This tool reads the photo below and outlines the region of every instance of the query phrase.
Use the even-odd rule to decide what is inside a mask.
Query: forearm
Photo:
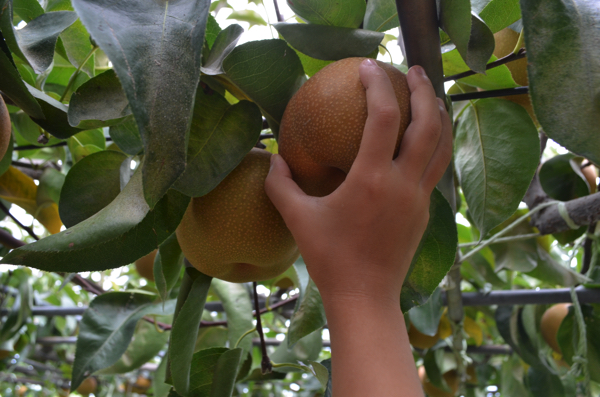
[[[407,334],[406,327],[399,304],[399,298],[395,303],[391,301],[384,302],[366,297],[359,297],[344,299],[323,297],[331,337],[332,355],[332,375],[334,396],[352,397],[379,396],[423,397],[423,392],[417,373]]]

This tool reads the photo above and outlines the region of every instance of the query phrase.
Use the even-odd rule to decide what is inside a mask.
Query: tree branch
[[[488,70],[502,65],[512,61],[520,59],[526,57],[526,52],[525,48],[521,48],[518,53],[511,53],[497,60],[486,65],[486,70]],[[468,71],[462,72],[458,74],[450,76],[444,78],[444,82],[456,80],[467,77],[477,74],[478,73],[474,71],[470,70]]]

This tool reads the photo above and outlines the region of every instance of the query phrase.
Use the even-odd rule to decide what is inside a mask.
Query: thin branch
[[[253,282],[254,301],[255,307],[255,312],[257,313],[256,320],[256,329],[259,335],[261,342],[262,357],[261,364],[261,371],[263,375],[272,372],[272,364],[268,356],[267,347],[266,349],[265,339],[262,326],[258,296],[257,287],[257,282]]]
[[[274,5],[277,18],[277,21],[280,22],[284,22],[284,19],[280,12],[278,5],[278,4],[277,0],[273,0]]]
[[[487,98],[496,97],[502,97],[512,95],[523,95],[529,93],[529,89],[527,86],[519,87],[505,89],[480,91],[465,93],[448,95],[453,102]]]
[[[24,230],[32,237],[36,240],[39,240],[39,238],[34,232],[32,228],[24,225],[15,217],[11,214],[7,207],[3,204],[5,203],[0,202],[0,210],[1,210],[7,214],[16,224]]]
[[[47,145],[43,146],[37,145],[30,145],[18,146],[13,148],[14,151],[20,151],[31,150],[49,148],[58,147],[67,145],[67,141],[65,140],[52,145]],[[110,137],[106,137],[105,140],[107,142],[112,142],[112,138]]]
[[[486,65],[486,70],[488,70],[502,65],[512,61],[520,59],[526,57],[526,51],[524,47],[517,53],[512,53],[508,55],[490,63]],[[475,71],[469,70],[461,73],[450,76],[444,78],[444,82],[449,81],[457,80],[477,74],[479,74]]]

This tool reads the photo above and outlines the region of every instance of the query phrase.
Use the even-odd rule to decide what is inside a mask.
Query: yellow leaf
[[[463,323],[465,332],[472,338],[475,340],[477,346],[481,346],[483,342],[483,333],[481,327],[474,320],[469,317],[465,317]]]
[[[452,335],[452,330],[450,321],[445,313],[440,319],[440,321],[438,327],[438,334],[440,338],[441,339],[445,339],[451,335]]]
[[[38,206],[36,201],[37,191],[37,187],[32,178],[23,173],[16,168],[11,166],[5,173],[0,176],[0,198],[8,201],[21,207],[28,213],[35,217],[50,233],[54,234],[59,232],[62,225],[58,211],[58,206],[54,203],[50,205]]]

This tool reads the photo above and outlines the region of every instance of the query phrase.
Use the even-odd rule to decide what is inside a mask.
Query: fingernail
[[[376,67],[378,66],[375,60],[371,58],[368,58],[363,61],[363,65],[370,67]]]
[[[421,66],[417,65],[414,66],[410,69],[413,70],[420,75],[426,79],[428,79],[428,77],[425,71]]]
[[[440,108],[440,110],[445,111],[446,111],[446,107],[444,102],[441,98],[437,98],[437,101]]]

